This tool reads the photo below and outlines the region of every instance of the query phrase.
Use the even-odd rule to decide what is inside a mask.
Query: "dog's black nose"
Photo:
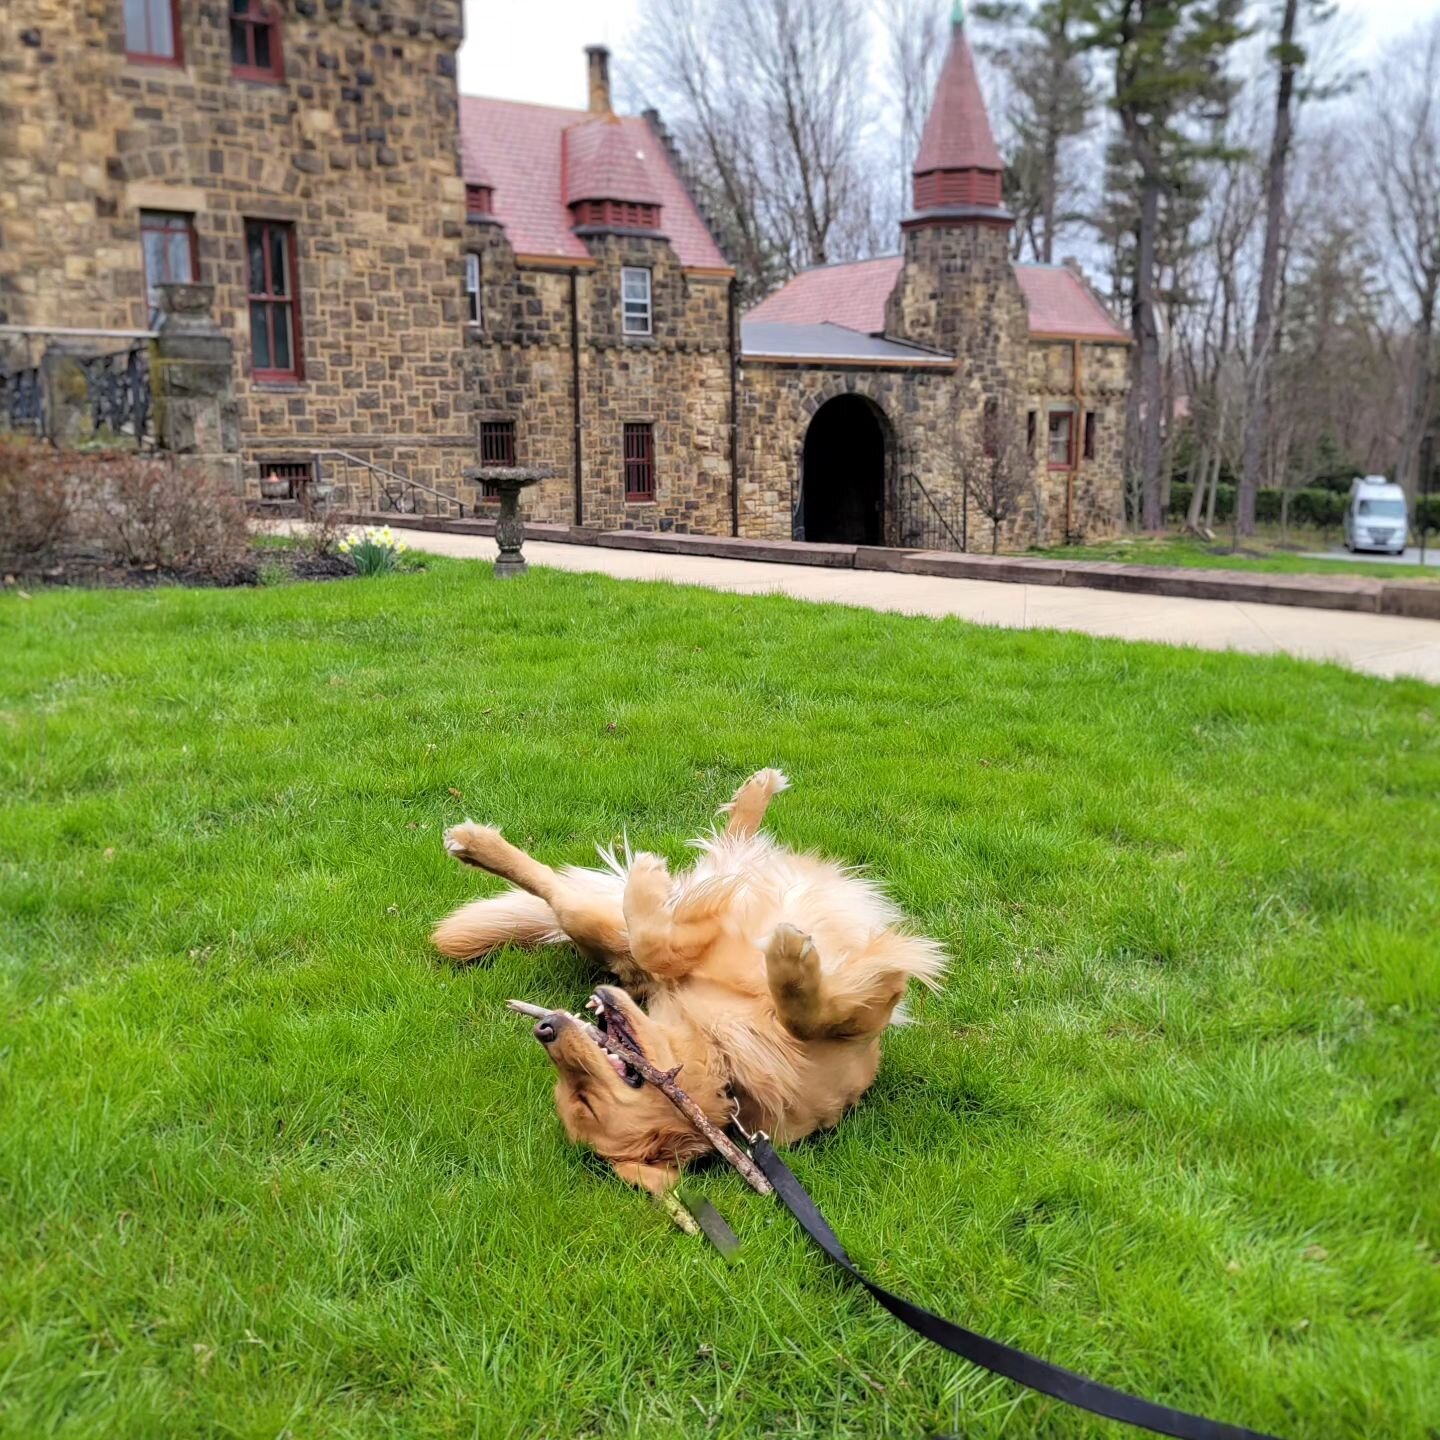
[[[547,1045],[553,1042],[556,1036],[556,1029],[554,1023],[548,1017],[537,1022],[532,1030],[536,1039]]]

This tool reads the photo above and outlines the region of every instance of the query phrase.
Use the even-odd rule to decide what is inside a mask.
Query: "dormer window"
[[[268,83],[280,83],[283,79],[280,38],[280,19],[272,0],[230,0],[230,40],[233,75],[238,78]]]
[[[466,184],[466,207],[467,219],[474,219],[493,215],[493,187],[479,184]]]
[[[653,331],[651,272],[647,267],[622,267],[622,301],[623,333],[632,336],[650,336]]]

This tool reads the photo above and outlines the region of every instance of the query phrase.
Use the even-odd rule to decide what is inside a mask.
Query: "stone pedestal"
[[[465,479],[494,487],[500,493],[500,513],[496,523],[496,539],[500,552],[495,565],[496,578],[511,578],[525,573],[529,566],[523,556],[524,522],[519,509],[519,498],[521,490],[559,473],[550,467],[468,467],[463,471]]]
[[[159,286],[160,310],[157,338],[152,342],[150,368],[155,414],[156,440],[161,449],[201,463],[237,495],[242,493],[238,407],[233,394],[234,355],[231,338],[219,330],[212,317],[214,286],[198,284],[166,284]]]

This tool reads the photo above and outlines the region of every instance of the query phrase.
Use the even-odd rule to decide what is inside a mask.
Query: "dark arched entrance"
[[[848,394],[830,399],[816,412],[808,428],[804,442],[801,499],[795,518],[796,538],[816,542],[875,545],[884,544],[884,513],[886,446],[883,416],[876,406],[863,396]]]

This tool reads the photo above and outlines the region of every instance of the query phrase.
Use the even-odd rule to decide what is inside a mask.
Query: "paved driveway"
[[[531,541],[524,549],[532,565],[632,579],[665,580],[742,593],[783,593],[802,599],[862,606],[878,610],[937,616],[952,615],[975,622],[1012,628],[1050,628],[1118,638],[1335,661],[1378,676],[1411,676],[1440,684],[1440,622],[1295,607],[1137,595],[1079,588],[1026,585],[617,550]],[[455,557],[493,559],[498,551],[491,538],[436,532],[407,531],[414,548]]]
[[[1303,557],[1329,560],[1360,561],[1399,565],[1421,565],[1440,568],[1440,535],[1429,537],[1423,562],[1421,558],[1421,552],[1418,546],[1408,547],[1400,556],[1377,552],[1365,552],[1353,553],[1339,546],[1325,552],[1313,552]]]

